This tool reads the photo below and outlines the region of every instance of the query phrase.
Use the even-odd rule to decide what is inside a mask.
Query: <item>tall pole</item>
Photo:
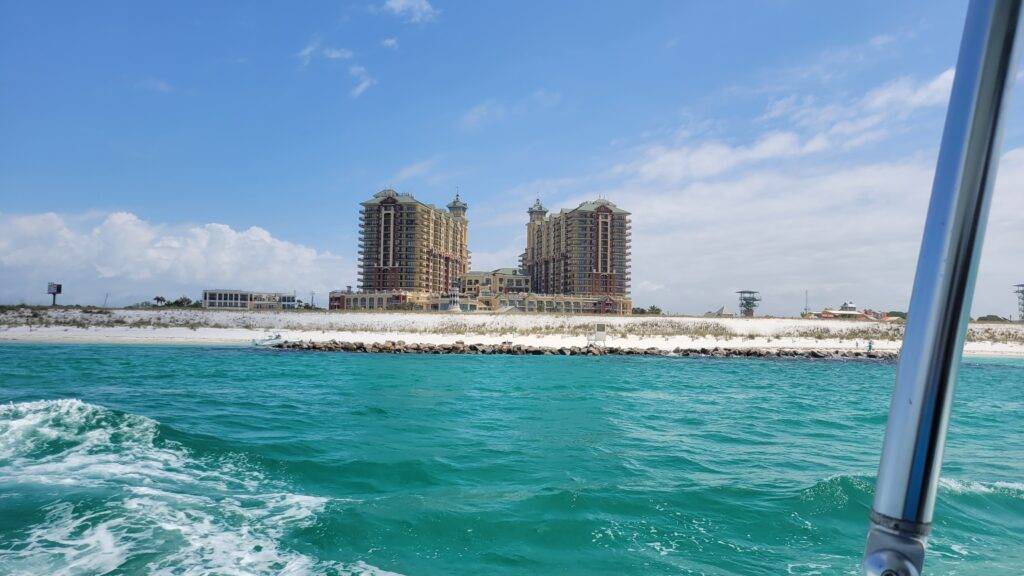
[[[930,531],[953,391],[969,316],[977,268],[998,161],[1004,105],[1013,76],[1015,48],[1022,0],[972,0],[969,6],[921,246],[879,469],[863,567],[866,574],[874,576],[918,576],[922,570],[926,541]]]

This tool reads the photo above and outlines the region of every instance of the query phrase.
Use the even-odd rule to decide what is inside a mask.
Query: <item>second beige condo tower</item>
[[[536,293],[553,294],[628,296],[630,286],[630,261],[631,229],[628,212],[605,199],[582,202],[578,207],[549,215],[539,200],[528,210],[527,246],[522,258],[522,267],[530,279],[531,290]]]

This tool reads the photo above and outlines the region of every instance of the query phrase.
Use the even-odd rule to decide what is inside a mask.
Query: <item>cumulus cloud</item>
[[[914,158],[906,161],[837,167],[824,165],[761,167],[719,177],[667,184],[632,179],[605,194],[633,213],[633,278],[638,280],[635,297],[697,314],[724,305],[733,309],[735,289],[756,289],[763,292],[766,312],[795,314],[800,308],[804,289],[810,289],[818,304],[832,304],[853,298],[863,305],[902,307],[913,265],[931,174],[927,161]],[[651,289],[657,285],[673,287],[670,292]]]
[[[388,37],[381,41],[381,45],[386,48],[393,50],[397,50],[399,45],[397,38],[393,37]]]
[[[101,303],[108,292],[111,304],[126,304],[160,295],[167,297],[188,296],[197,299],[203,289],[212,287],[278,291],[325,292],[351,282],[352,271],[339,256],[275,238],[266,230],[258,227],[236,230],[223,224],[183,225],[163,225],[145,221],[126,211],[101,215],[0,214],[0,300],[7,302],[38,302],[44,299],[46,281],[56,281],[64,283],[65,302]]]
[[[428,0],[386,0],[382,7],[385,11],[400,17],[409,22],[419,23],[434,20],[440,12],[430,4]]]
[[[736,289],[761,290],[764,313],[793,315],[803,308],[805,288],[810,291],[811,307],[836,306],[847,300],[876,309],[893,310],[907,308],[935,166],[934,144],[923,151],[881,160],[860,159],[847,153],[853,147],[884,139],[902,122],[909,131],[920,125],[919,110],[938,112],[948,99],[953,73],[948,70],[926,80],[898,79],[842,102],[822,102],[798,95],[772,104],[761,121],[771,124],[774,118],[787,127],[733,138],[676,130],[636,148],[619,152],[624,158],[605,172],[558,179],[560,185],[546,190],[533,183],[511,189],[509,205],[493,208],[518,215],[518,222],[503,223],[510,231],[522,226],[533,189],[551,209],[570,207],[598,196],[610,199],[633,214],[633,296],[639,305],[657,304],[670,310],[697,314],[723,306],[736,311]],[[1015,304],[1010,286],[1020,282],[1020,246],[1024,244],[1024,198],[1016,192],[1024,181],[1024,147],[1005,152],[1000,169],[975,294],[975,314],[1008,314]],[[494,249],[482,253],[508,256]]]
[[[759,289],[764,297],[764,313],[795,314],[802,308],[804,289],[810,290],[811,306],[837,305],[848,299],[878,309],[903,309],[907,307],[934,171],[934,156],[915,155],[887,162],[851,163],[833,161],[773,163],[691,179],[651,181],[644,178],[642,170],[597,191],[582,191],[560,203],[567,207],[600,194],[632,212],[634,298],[640,303],[654,303],[679,311],[698,314],[724,305],[735,311],[735,290]],[[1013,278],[1020,267],[1020,246],[1024,244],[1024,198],[1014,192],[1024,180],[1024,147],[1006,152],[1002,161],[978,278],[974,312],[1008,314],[1013,304],[1009,286],[1022,280]]]

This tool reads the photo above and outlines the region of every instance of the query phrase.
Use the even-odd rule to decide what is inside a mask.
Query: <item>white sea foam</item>
[[[999,481],[990,483],[971,480],[964,480],[952,478],[940,478],[939,483],[940,488],[953,493],[964,494],[990,494],[997,493],[1011,496],[1019,498],[1024,498],[1024,483]]]
[[[159,440],[159,424],[148,418],[115,412],[74,399],[0,405],[0,490],[14,496],[42,487],[61,495],[60,500],[44,509],[45,517],[12,538],[0,534],[0,573],[13,575],[105,573],[127,565],[150,574],[328,574],[379,576],[395,575],[360,561],[352,563],[325,562],[289,549],[281,542],[293,531],[312,524],[329,503],[329,498],[290,493],[284,485],[269,480],[259,469],[236,457],[200,458],[175,443]]]

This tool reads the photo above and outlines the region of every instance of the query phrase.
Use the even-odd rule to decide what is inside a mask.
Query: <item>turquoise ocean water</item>
[[[242,348],[9,344],[0,346],[0,574],[551,574],[857,574],[894,369],[890,363],[828,361],[609,357],[409,356],[292,353]],[[929,574],[1022,574],[1024,565],[1024,361],[967,359],[961,371],[932,543],[926,564]]]

